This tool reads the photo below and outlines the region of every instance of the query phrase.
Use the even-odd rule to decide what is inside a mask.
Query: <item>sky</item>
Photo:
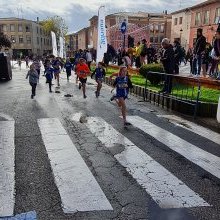
[[[126,12],[136,12],[140,11],[145,12],[156,12],[161,13],[165,10],[168,10],[168,13],[206,1],[204,0],[132,0],[67,0],[0,0],[0,17],[16,17],[28,19],[32,20],[36,20],[37,16],[41,20],[51,16],[58,15],[64,18],[69,29],[69,33],[75,32],[89,25],[89,20],[92,16],[97,15],[98,8],[102,5],[105,5],[106,14],[128,11]]]

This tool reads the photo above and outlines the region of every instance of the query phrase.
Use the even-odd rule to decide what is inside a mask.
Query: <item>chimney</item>
[[[39,17],[37,17],[37,23],[39,23]]]

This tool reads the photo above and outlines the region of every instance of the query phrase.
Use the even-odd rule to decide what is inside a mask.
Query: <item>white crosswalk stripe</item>
[[[15,188],[14,190],[15,184],[15,173],[14,168],[15,164],[14,163],[15,155],[14,134],[14,121],[0,121],[0,217],[8,216],[12,216],[13,214],[15,200],[14,196]]]
[[[78,211],[110,210],[114,210],[97,182],[73,143],[67,133],[58,119],[54,118],[49,118],[47,119],[39,119],[38,122],[44,143],[49,157],[55,180],[57,186],[61,197],[63,210],[66,213],[74,213]]]
[[[157,115],[158,117],[162,117],[167,119],[172,123],[179,126],[183,127],[188,130],[206,138],[220,145],[220,134],[217,133],[209,129],[203,127],[194,123],[183,119],[177,116],[173,115]],[[187,126],[184,126],[185,125]]]
[[[110,125],[101,118],[96,118],[92,117],[88,119],[86,125],[90,130],[107,148],[111,148],[118,144],[124,145],[124,150],[118,154],[115,155],[115,157],[121,165],[125,167],[126,169],[158,204],[163,208],[178,208],[187,207],[206,206],[210,205],[205,201],[196,193],[187,186],[180,180],[171,173],[152,158],[140,149],[134,144],[129,140],[117,131]]]
[[[204,169],[205,170],[218,178],[220,178],[220,158],[210,153],[205,151],[194,145],[186,141],[166,130],[161,128],[154,124],[138,116],[128,116],[127,118],[132,124],[134,126],[138,128],[153,137],[160,142],[164,144],[171,149],[184,157],[188,160]]]

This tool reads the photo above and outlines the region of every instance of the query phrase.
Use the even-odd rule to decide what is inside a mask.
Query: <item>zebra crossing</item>
[[[171,172],[141,149],[124,135],[101,117],[88,117],[84,123],[87,128],[101,143],[102,147],[110,149],[120,145],[124,148],[113,157],[151,197],[162,209],[180,208],[203,207],[208,207],[214,205],[205,200],[201,192],[197,192],[189,187],[188,184],[177,177]],[[37,120],[41,135],[51,166],[55,183],[60,195],[62,208],[64,213],[70,213],[94,211],[112,211],[114,207],[97,181],[77,149],[76,145],[71,139],[61,122],[59,118],[43,118]],[[219,179],[220,177],[220,158],[215,155],[205,151],[189,142],[154,124],[145,119],[138,116],[128,116],[128,121],[132,123],[133,127],[142,131],[165,145],[173,151]],[[4,121],[0,123],[0,217],[9,216],[13,216],[15,201],[14,197],[15,193],[15,182],[14,159],[15,155],[14,132],[15,125],[14,121]],[[79,112],[71,119],[76,122],[79,122],[80,114]],[[202,128],[203,134],[208,134],[205,128]],[[218,143],[218,133],[215,137],[215,142]]]

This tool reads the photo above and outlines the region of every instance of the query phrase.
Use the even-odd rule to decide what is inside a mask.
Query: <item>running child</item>
[[[36,94],[36,88],[39,78],[38,72],[36,71],[35,66],[33,63],[31,66],[30,64],[30,70],[28,72],[26,76],[26,80],[29,76],[29,82],[32,88],[31,100],[32,99],[33,99]]]
[[[127,67],[121,67],[118,75],[115,80],[113,84],[114,87],[116,87],[116,94],[114,98],[116,101],[116,102],[121,109],[122,116],[123,118],[124,126],[130,125],[130,124],[126,119],[126,105],[125,101],[128,95],[129,88],[131,88],[133,87],[131,81],[127,75]]]
[[[80,90],[82,86],[83,93],[83,97],[86,98],[87,98],[86,93],[86,87],[87,77],[90,73],[90,71],[88,65],[87,66],[85,59],[80,57],[79,62],[76,67],[76,73],[79,78],[80,83],[79,84],[79,88]]]
[[[45,70],[46,83],[50,84],[49,85],[49,91],[51,94],[52,90],[52,84],[53,74],[55,70],[53,69],[51,63],[49,62],[48,61],[47,66]]]
[[[60,73],[60,68],[61,64],[58,58],[56,58],[54,62],[52,64],[54,70],[54,74],[55,78],[57,81],[57,85],[59,88],[60,84],[59,79],[60,81],[60,75],[59,77]]]
[[[99,97],[101,88],[102,88],[102,84],[104,77],[106,73],[105,74],[105,70],[102,63],[100,62],[99,61],[98,66],[94,71],[91,76],[91,79],[95,74],[95,79],[97,83],[97,91],[96,89],[95,94],[97,98]]]
[[[71,77],[71,71],[73,67],[72,63],[71,63],[69,58],[68,57],[65,64],[64,65],[65,70],[66,68],[67,80],[68,82],[69,80],[70,75]]]

